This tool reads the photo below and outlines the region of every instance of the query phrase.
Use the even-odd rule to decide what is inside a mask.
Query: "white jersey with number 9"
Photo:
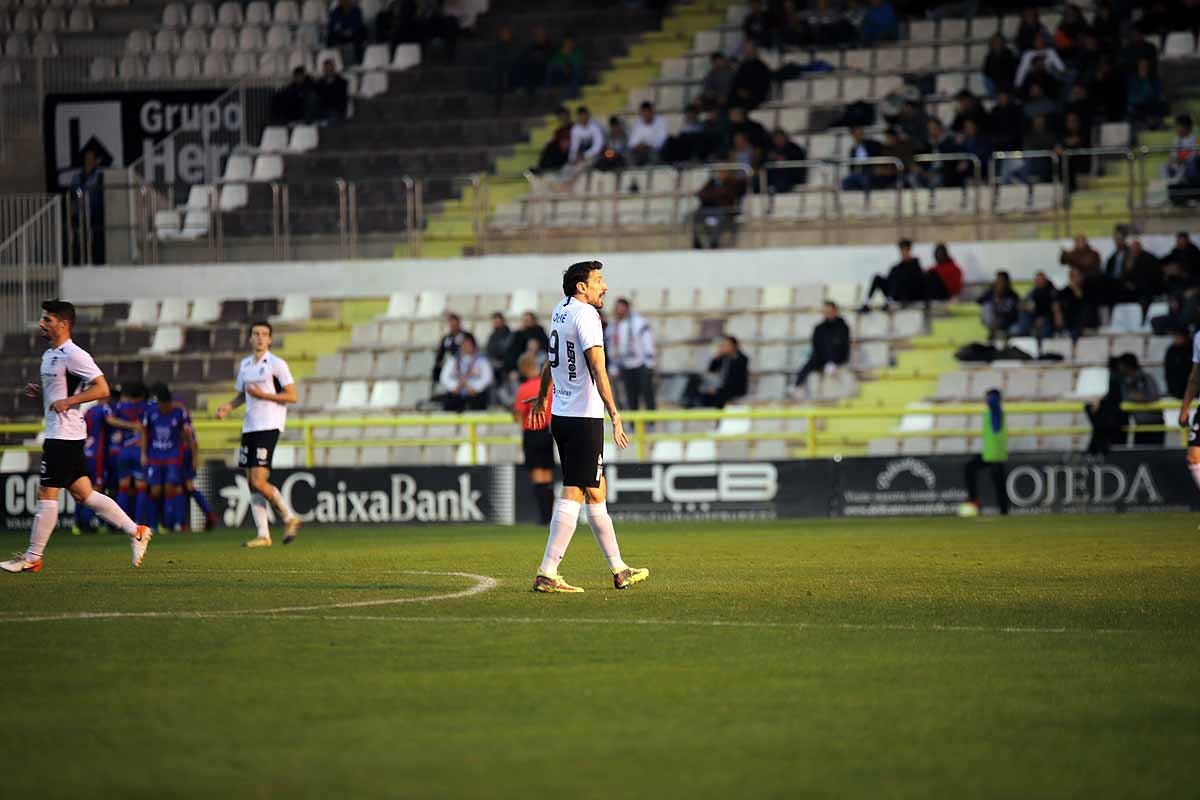
[[[603,345],[603,330],[598,311],[592,306],[573,298],[565,298],[553,311],[549,335],[548,356],[554,385],[553,416],[569,417],[604,418],[603,404],[584,354],[590,348]]]

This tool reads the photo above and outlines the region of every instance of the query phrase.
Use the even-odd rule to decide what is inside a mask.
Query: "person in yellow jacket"
[[[1000,390],[992,389],[985,394],[986,409],[983,415],[982,453],[968,461],[965,468],[965,481],[968,497],[967,502],[960,507],[960,516],[978,516],[980,508],[978,485],[978,473],[985,468],[990,471],[993,484],[1001,514],[1007,515],[1010,507],[1006,489],[1007,431]]]

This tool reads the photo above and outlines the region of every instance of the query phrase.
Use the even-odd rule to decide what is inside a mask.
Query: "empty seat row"
[[[966,455],[980,452],[982,447],[980,438],[954,436],[944,437],[912,436],[903,438],[887,437],[872,439],[868,444],[868,455],[881,457],[901,455]],[[1088,436],[1084,434],[1055,434],[1042,436],[1034,435],[1009,436],[1008,447],[1010,452],[1082,452],[1087,446]]]
[[[47,7],[63,8],[78,7],[85,7],[93,5],[102,5],[91,0],[0,0],[0,10],[11,10],[15,11],[21,8],[36,9]]]
[[[369,379],[402,378],[431,380],[435,361],[432,346],[421,350],[408,353],[392,350],[377,354],[363,350],[344,353],[340,352],[322,356],[318,360],[315,373],[315,378],[332,379]]]
[[[0,32],[12,32],[20,34],[29,34],[37,32],[54,33],[66,31],[73,32],[86,32],[94,29],[95,21],[92,13],[88,8],[78,7],[68,10],[56,7],[49,7],[39,13],[33,9],[25,8],[18,9],[10,16],[8,12],[0,9]]]
[[[47,32],[40,32],[30,37],[22,33],[12,33],[4,39],[3,55],[8,58],[25,58],[29,57],[46,58],[59,55],[59,44],[55,35]]]
[[[226,52],[252,52],[287,49],[296,46],[312,49],[322,46],[319,31],[313,28],[301,28],[294,32],[287,26],[275,25],[265,29],[255,25],[249,25],[239,28],[219,27],[210,31],[199,28],[192,28],[179,32],[172,30],[160,30],[152,36],[145,31],[135,30],[127,35],[125,49],[126,54],[147,54],[154,51],[170,54],[182,52],[204,53],[209,51]]]
[[[321,25],[326,22],[330,5],[319,0],[276,0],[273,6],[264,0],[253,0],[243,7],[241,3],[228,0],[215,9],[211,3],[202,0],[188,5],[178,2],[170,3],[163,8],[161,27],[167,29],[178,29],[190,27],[236,26],[244,24],[263,25],[274,23],[292,25],[304,24]],[[381,5],[379,0],[359,0],[358,4],[366,20],[372,20],[376,15]]]

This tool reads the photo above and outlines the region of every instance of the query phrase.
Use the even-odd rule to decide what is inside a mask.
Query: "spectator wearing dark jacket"
[[[931,188],[962,186],[962,175],[953,161],[935,161],[922,168],[919,173],[920,181]],[[930,117],[927,124],[928,138],[931,154],[952,154],[961,153],[962,149],[956,137],[946,131],[941,121],[935,117]]]
[[[733,170],[720,170],[697,193],[700,204],[693,217],[694,248],[699,249],[717,249],[726,234],[733,234],[736,230],[736,222],[742,198],[748,192],[747,180],[741,172]]]
[[[1018,335],[1023,336],[1035,335],[1038,339],[1047,338],[1053,335],[1055,326],[1054,307],[1057,291],[1044,271],[1039,271],[1034,278],[1034,285],[1021,303],[1018,324]]]
[[[1129,259],[1124,273],[1121,278],[1124,299],[1130,302],[1138,302],[1145,308],[1163,292],[1163,270],[1161,261],[1151,253],[1145,250],[1140,240],[1135,239],[1130,244]]]
[[[348,82],[338,74],[335,62],[331,59],[325,59],[322,64],[322,73],[320,78],[315,82],[314,89],[317,101],[317,117],[322,120],[336,122],[344,120],[347,112],[348,98]]]
[[[504,369],[510,343],[513,334],[508,325],[505,316],[502,312],[494,312],[491,319],[492,329],[485,346],[485,353],[492,366],[494,373],[498,376],[504,375]]]
[[[1012,151],[1022,149],[1026,119],[1022,108],[1009,91],[1001,89],[996,95],[996,102],[988,116],[986,128],[991,135],[994,148],[999,151]]]
[[[753,110],[763,104],[769,96],[771,77],[770,69],[759,56],[757,47],[752,41],[745,41],[742,50],[742,59],[733,78],[727,102],[731,105],[737,105],[747,110]]]
[[[717,354],[709,364],[706,376],[691,375],[685,392],[684,405],[690,408],[699,406],[721,408],[731,401],[747,394],[749,385],[749,359],[741,350],[737,339],[732,336],[725,336],[721,341]]]
[[[952,120],[950,128],[956,134],[963,134],[965,130],[965,123],[970,120],[975,122],[978,129],[982,131],[987,130],[988,114],[974,94],[964,88],[956,94],[956,113]]]
[[[1124,353],[1117,359],[1122,383],[1122,401],[1129,403],[1152,403],[1162,398],[1156,379],[1142,368],[1136,356],[1132,353]],[[1135,445],[1163,445],[1165,433],[1160,431],[1145,431],[1144,427],[1161,425],[1164,420],[1160,411],[1136,411],[1130,413],[1136,429],[1134,439]]]
[[[710,68],[702,83],[701,98],[719,106],[724,106],[732,89],[736,73],[733,65],[725,53],[719,51],[713,53],[710,57]]]
[[[432,372],[432,379],[436,384],[440,379],[443,366],[447,357],[453,357],[458,354],[463,338],[468,334],[461,327],[461,318],[455,313],[446,314],[447,332],[442,338],[439,343]]]
[[[1175,247],[1162,259],[1164,274],[1172,288],[1177,291],[1200,286],[1200,249],[1191,241],[1190,236],[1186,231],[1177,232]]]
[[[1003,35],[998,33],[991,37],[988,51],[983,64],[983,75],[990,95],[995,96],[998,92],[1012,89],[1018,65],[1018,57],[1007,44]]]
[[[766,161],[768,165],[772,162],[802,161],[807,159],[807,153],[803,146],[794,143],[783,128],[777,128],[772,134],[766,153]],[[807,180],[807,167],[786,167],[767,170],[769,190],[778,193],[788,193],[797,185],[804,184]]]
[[[346,65],[359,63],[362,59],[367,35],[367,31],[361,8],[351,0],[338,0],[337,4],[329,13],[326,27],[327,47],[341,50],[343,61]]]
[[[522,314],[520,328],[512,333],[505,362],[505,370],[507,374],[516,371],[518,359],[526,352],[545,352],[548,348],[549,340],[545,330],[537,321],[536,317],[532,311],[527,311]],[[536,347],[531,346],[530,342],[536,342]]]
[[[919,261],[912,255],[912,242],[906,238],[897,242],[901,260],[891,268],[886,277],[876,274],[873,278],[860,312],[869,312],[871,299],[877,291],[884,295],[886,307],[893,303],[907,304],[926,300],[926,278]]]
[[[884,41],[892,41],[898,38],[899,32],[899,21],[896,12],[891,3],[886,0],[871,0],[860,27],[861,40],[869,46]]]
[[[1186,328],[1176,328],[1171,331],[1172,343],[1164,353],[1164,377],[1168,396],[1175,398],[1182,398],[1185,391],[1192,366],[1192,349]]]
[[[878,141],[866,138],[863,128],[854,126],[851,130],[852,141],[848,153],[848,158],[852,161],[849,168],[851,172],[842,179],[842,189],[848,191],[860,191],[869,192],[874,186],[874,165],[855,165],[854,162],[865,159],[880,157],[882,150],[882,146]]]
[[[989,339],[1006,338],[1019,321],[1020,299],[1012,287],[1011,279],[1007,271],[998,271],[992,285],[977,301],[981,308],[981,321],[988,331]]]
[[[1068,335],[1074,340],[1087,332],[1097,329],[1100,325],[1097,293],[1092,284],[1086,281],[1080,268],[1072,267],[1069,272],[1068,285],[1058,291],[1055,298],[1054,313],[1055,329],[1060,333]]]
[[[313,81],[308,75],[304,67],[298,66],[293,70],[291,82],[274,94],[270,102],[272,119],[278,122],[285,123],[310,122],[315,119],[317,108],[317,98]]]
[[[794,383],[797,388],[804,389],[809,374],[817,371],[828,370],[848,363],[850,356],[851,335],[850,330],[844,319],[840,316],[837,304],[828,300],[823,307],[823,320],[814,327],[811,337],[811,350],[809,360],[800,368]]]

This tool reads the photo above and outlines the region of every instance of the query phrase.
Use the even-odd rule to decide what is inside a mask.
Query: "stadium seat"
[[[158,53],[167,54],[172,54],[178,52],[181,46],[179,34],[173,30],[167,29],[162,29],[157,32],[154,37],[154,51]]]
[[[200,297],[193,299],[187,322],[193,325],[207,325],[217,321],[220,317],[221,307],[220,301],[213,297]]]
[[[125,52],[134,55],[148,53],[153,47],[153,41],[148,33],[143,30],[133,30],[127,36],[125,42]]]
[[[140,56],[132,55],[124,55],[118,64],[118,74],[121,79],[128,80],[137,80],[143,78],[145,74],[145,64],[143,60]]]
[[[1130,353],[1140,360],[1145,360],[1145,353],[1146,337],[1139,335],[1121,335],[1110,340],[1110,354],[1115,357]]]
[[[1074,362],[1084,364],[1099,364],[1106,363],[1108,358],[1108,341],[1106,337],[1100,336],[1085,336],[1078,339],[1075,344],[1074,355]],[[1140,306],[1138,310],[1140,315]]]
[[[269,182],[279,179],[283,174],[283,160],[281,156],[270,154],[264,154],[256,157],[251,178],[252,182]]]
[[[402,71],[421,64],[421,52],[420,45],[414,44],[402,44],[397,46],[394,52],[390,67],[391,71]]]
[[[878,457],[896,456],[900,454],[900,441],[895,438],[873,438],[868,443],[868,455]]]
[[[274,321],[286,323],[307,321],[311,315],[311,299],[307,294],[286,294],[279,314],[274,317]]]
[[[1108,369],[1104,367],[1085,367],[1079,371],[1075,386],[1074,395],[1080,398],[1096,398],[1105,395],[1108,390],[1109,380]]]
[[[29,452],[17,450],[6,450],[0,453],[0,474],[24,474],[30,471],[31,454]]]
[[[310,125],[296,125],[292,130],[290,141],[288,147],[288,152],[293,153],[304,153],[315,149],[318,145],[318,130],[316,126]]]
[[[416,306],[413,316],[418,319],[430,319],[440,317],[447,312],[447,297],[445,292],[431,290],[421,291],[418,297]]]
[[[654,443],[651,453],[651,461],[658,463],[680,462],[684,460],[684,443],[679,440],[659,440]]]
[[[283,52],[277,52],[273,51],[261,53],[258,59],[257,69],[257,73],[260,77],[267,78],[281,78],[286,76],[288,72],[287,65],[287,54]]]
[[[244,8],[244,20],[246,25],[265,25],[270,23],[271,19],[270,5],[263,0],[253,0]]]
[[[833,283],[826,286],[826,298],[841,307],[848,308],[853,308],[858,305],[860,288],[858,284],[852,283]]]
[[[1069,396],[1074,387],[1072,370],[1068,367],[1040,370],[1038,393],[1039,399],[1052,399]]]
[[[536,290],[518,289],[512,292],[508,309],[506,313],[509,318],[518,318],[526,311],[532,311],[536,310],[538,303],[538,296]]]
[[[1147,340],[1146,355],[1146,361],[1155,364],[1163,362],[1166,351],[1171,345],[1172,341],[1171,337],[1163,336],[1152,336]]]
[[[89,68],[89,80],[96,82],[100,82],[115,79],[117,73],[116,64],[112,58],[100,56],[93,59]]]
[[[216,17],[212,4],[205,0],[201,0],[192,4],[190,12],[190,26],[196,28],[207,28],[215,25]]]
[[[75,8],[70,11],[68,19],[68,30],[74,33],[87,32],[93,30],[95,26],[95,21],[91,12],[85,8]]]
[[[128,314],[123,321],[124,325],[139,326],[148,326],[156,323],[158,315],[158,301],[147,298],[136,298],[131,302]]]
[[[292,43],[292,34],[291,30],[287,25],[276,23],[268,28],[265,40],[265,47],[270,50],[279,50],[291,48]]]
[[[371,71],[363,74],[357,92],[357,96],[367,99],[384,94],[388,91],[388,80],[387,73],[383,71]]]
[[[274,8],[273,17],[276,24],[295,25],[300,22],[300,10],[295,0],[277,0]]]
[[[207,33],[203,28],[189,28],[183,32],[181,40],[181,47],[182,51],[192,53],[202,53],[206,51],[209,45]]]
[[[208,52],[205,56],[202,64],[201,73],[203,77],[210,78],[219,78],[223,77],[229,73],[229,64],[224,54],[217,52]]]
[[[32,42],[30,51],[33,56],[39,58],[48,58],[54,56],[58,56],[59,52],[58,42],[54,34],[46,32],[39,32],[34,37]]]
[[[260,139],[258,150],[269,153],[279,153],[286,150],[288,145],[289,137],[287,128],[282,126],[268,126],[263,129]]]
[[[166,298],[161,302],[157,320],[160,325],[180,325],[187,321],[189,300],[185,298]]]
[[[147,60],[144,74],[147,79],[163,79],[172,77],[172,61],[169,55],[163,52],[153,52]]]
[[[240,28],[244,23],[243,12],[241,3],[231,0],[227,0],[219,5],[217,16],[217,24],[221,26],[225,26],[233,28]]]
[[[336,407],[340,409],[360,409],[366,407],[369,401],[367,382],[363,380],[343,381],[338,388]]]
[[[166,5],[163,9],[161,21],[161,27],[165,29],[181,29],[187,26],[187,12],[186,7],[181,3],[173,2]]]
[[[256,24],[247,24],[239,31],[238,43],[239,49],[246,51],[258,51],[264,49],[265,42],[262,30]]]
[[[326,7],[318,0],[305,0],[301,10],[301,21],[306,24],[313,25],[320,25],[324,23],[326,19]]]
[[[230,75],[236,77],[244,77],[253,75],[257,73],[258,65],[255,55],[251,53],[242,52],[238,52],[234,55],[230,68]]]
[[[174,71],[174,77],[181,79],[186,79],[199,77],[201,73],[201,67],[200,62],[196,55],[192,53],[181,53],[175,58]]]
[[[1109,325],[1105,327],[1106,332],[1115,333],[1133,333],[1141,330],[1143,321],[1143,311],[1141,305],[1137,303],[1119,303],[1113,306]]]
[[[1194,55],[1196,48],[1196,41],[1191,31],[1176,31],[1168,34],[1166,38],[1162,54],[1163,58],[1171,59],[1176,58],[1189,58]]]
[[[466,466],[471,465],[471,457],[472,451],[469,443],[463,442],[457,446],[455,450],[454,463],[458,466]],[[482,444],[477,444],[475,448],[475,463],[478,465],[485,465],[489,463],[487,446]]]
[[[717,452],[716,443],[710,439],[708,440],[691,440],[686,443],[684,454],[684,461],[695,462],[714,462],[717,458]]]
[[[150,354],[165,354],[179,351],[183,344],[183,328],[173,325],[159,326],[155,331],[149,348],[144,348],[142,352]]]
[[[934,399],[941,400],[958,401],[966,398],[968,391],[968,378],[966,372],[949,372],[938,375],[938,383],[933,395]]]

